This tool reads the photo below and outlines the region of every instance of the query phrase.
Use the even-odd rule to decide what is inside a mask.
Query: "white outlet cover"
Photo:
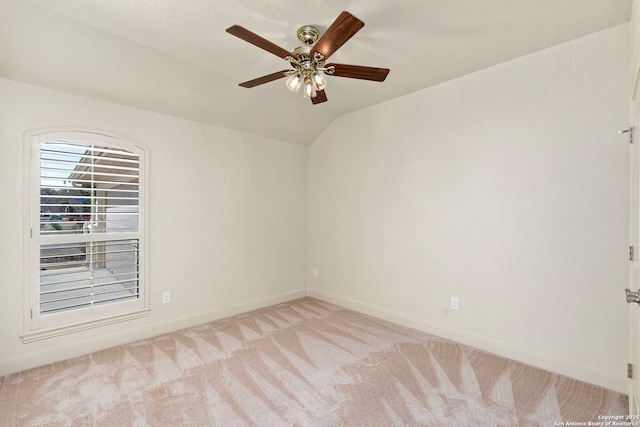
[[[163,304],[170,303],[171,299],[171,295],[169,291],[166,291],[162,293],[162,302]]]

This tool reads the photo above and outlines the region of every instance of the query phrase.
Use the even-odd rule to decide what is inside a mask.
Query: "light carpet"
[[[0,378],[0,426],[414,426],[553,426],[561,423],[599,421],[598,417],[627,414],[627,396],[489,354],[472,348],[364,315],[308,297],[239,315]]]

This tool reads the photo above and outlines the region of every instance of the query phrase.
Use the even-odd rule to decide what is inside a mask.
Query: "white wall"
[[[0,78],[0,180],[3,184],[0,220],[0,375],[121,343],[305,295],[306,269],[306,237],[307,148],[77,96],[6,80]],[[109,130],[147,147],[149,172],[149,280],[151,296],[151,314],[144,318],[23,345],[19,335],[23,334],[23,256],[28,223],[24,211],[24,181],[25,131],[53,126],[77,126]],[[161,292],[171,291],[172,303],[161,305]]]
[[[339,118],[309,149],[309,269],[317,268],[319,277],[308,277],[311,295],[415,327],[626,393],[626,367],[628,351],[628,308],[623,298],[627,277],[629,159],[626,139],[615,132],[629,126],[629,27],[623,25]],[[460,297],[460,312],[449,309],[450,296]]]

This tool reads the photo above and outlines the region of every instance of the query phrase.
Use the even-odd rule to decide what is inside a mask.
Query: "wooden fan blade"
[[[328,99],[324,90],[320,90],[316,92],[316,97],[311,98],[311,100],[314,105],[317,104],[322,103],[327,101]]]
[[[327,75],[334,76],[367,80],[381,82],[385,80],[390,71],[388,68],[381,68],[362,66],[342,64],[329,64],[325,67],[334,67],[335,71],[331,74],[327,73]]]
[[[293,56],[292,53],[283,48],[242,27],[237,25],[234,25],[226,29],[226,32],[252,44],[277,56],[284,59],[287,56]]]
[[[348,40],[364,26],[364,22],[349,13],[350,12],[343,11],[316,43],[311,52],[312,58],[316,51],[317,52],[321,53],[326,60]]]
[[[248,81],[238,84],[241,86],[246,88],[250,88],[266,83],[285,77],[288,70],[283,70],[267,75]]]

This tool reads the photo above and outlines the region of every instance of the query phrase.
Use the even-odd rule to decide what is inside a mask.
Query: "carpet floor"
[[[380,320],[308,297],[37,368],[0,377],[0,426],[385,426],[553,426],[602,421],[598,417],[627,414],[627,396],[502,358],[421,332]]]

